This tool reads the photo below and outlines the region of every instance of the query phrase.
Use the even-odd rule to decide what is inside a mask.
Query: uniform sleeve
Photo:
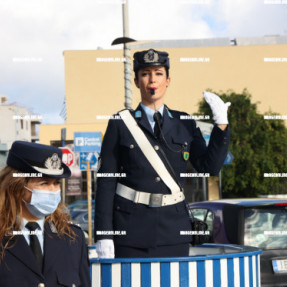
[[[102,239],[113,239],[113,235],[97,235],[97,231],[113,231],[113,205],[115,192],[118,179],[115,177],[97,177],[97,186],[95,204],[95,241]],[[117,124],[118,120],[110,120],[105,134],[100,155],[101,159],[101,165],[98,173],[119,173],[119,138]]]
[[[212,131],[209,143],[207,148],[204,139],[199,128],[196,128],[195,122],[192,123],[193,135],[194,139],[191,144],[190,153],[191,156],[190,159],[195,169],[199,172],[205,173],[209,173],[211,176],[218,175],[222,166],[227,155],[230,138],[230,132],[229,125],[225,131],[223,131],[215,125]]]
[[[81,230],[81,254],[80,273],[81,287],[91,287],[91,279],[89,267],[90,264],[88,254],[88,249],[83,232]]]

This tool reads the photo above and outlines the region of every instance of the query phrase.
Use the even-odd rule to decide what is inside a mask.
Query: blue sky
[[[90,50],[99,48],[112,49],[111,42],[116,38],[122,35],[122,0],[0,0],[0,36],[1,42],[0,65],[0,93],[9,96],[9,102],[16,102],[36,113],[43,114],[43,123],[63,123],[63,119],[59,115],[65,95],[64,76],[64,65],[63,50]],[[266,4],[266,1],[279,1],[277,0],[129,0],[130,36],[138,40],[188,39],[199,38],[224,37],[234,38],[239,37],[254,37],[268,35],[287,35],[287,2],[282,0],[284,4]]]

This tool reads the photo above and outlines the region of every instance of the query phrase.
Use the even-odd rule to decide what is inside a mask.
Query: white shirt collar
[[[39,225],[40,230],[42,230],[43,232],[44,228],[44,218],[42,219],[40,219],[36,221]],[[24,217],[23,219],[23,223],[22,230],[25,228],[26,230],[26,227],[25,227],[28,222]]]

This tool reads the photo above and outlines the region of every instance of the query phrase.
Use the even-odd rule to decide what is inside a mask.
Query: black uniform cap
[[[65,178],[70,177],[71,173],[69,167],[65,165],[62,161],[62,150],[58,148],[52,146],[22,141],[15,141],[12,145],[8,155],[7,161],[7,165],[19,171],[26,173],[42,173],[42,176],[57,178]]]
[[[133,69],[136,73],[139,69],[151,66],[164,66],[168,70],[170,66],[169,63],[168,53],[166,52],[157,51],[153,49],[149,49],[149,50],[142,51],[134,53],[134,65]]]

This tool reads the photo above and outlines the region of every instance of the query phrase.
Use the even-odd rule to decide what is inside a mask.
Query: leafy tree
[[[222,183],[223,197],[251,197],[266,194],[278,194],[287,192],[287,178],[281,177],[264,177],[264,173],[287,173],[287,131],[283,120],[269,120],[265,119],[263,114],[258,113],[257,108],[257,103],[251,103],[251,96],[245,88],[241,94],[237,94],[230,90],[225,93],[215,93],[221,97],[224,102],[231,102],[228,112],[229,123],[231,130],[231,140],[229,150],[233,155],[234,159],[231,165],[224,165],[222,169]],[[212,123],[212,114],[209,106],[203,99],[199,104],[199,114],[209,115]],[[270,110],[267,115],[275,115]]]

